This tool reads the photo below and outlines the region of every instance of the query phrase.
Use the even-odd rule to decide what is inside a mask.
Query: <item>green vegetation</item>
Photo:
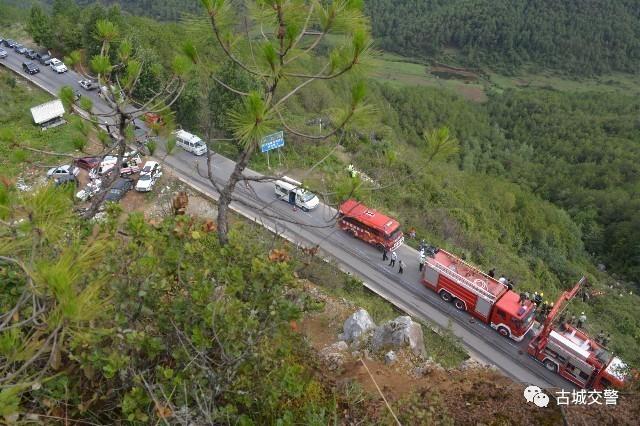
[[[472,66],[488,65],[511,73],[526,64],[532,64],[537,67],[547,67],[579,75],[599,74],[615,70],[636,73],[640,62],[640,13],[634,0],[621,0],[604,4],[585,0],[538,0],[525,2],[517,0],[497,2],[490,0],[426,0],[417,2],[404,0],[366,0],[374,34],[383,49],[409,56],[430,57],[445,57],[446,49],[457,48],[461,60]]]
[[[45,165],[51,165],[55,160],[40,154],[21,149],[18,145],[47,150],[62,152],[73,151],[74,147],[73,141],[76,134],[76,129],[70,125],[60,126],[43,132],[39,127],[33,124],[30,108],[51,100],[50,96],[34,86],[19,78],[16,78],[14,73],[0,68],[0,120],[0,168],[4,176],[14,177],[23,172],[28,164]],[[43,173],[46,169],[40,169]]]
[[[571,303],[573,312],[586,311],[589,331],[596,333],[602,328],[612,333],[612,349],[636,366],[640,364],[640,318],[637,311],[637,289],[627,282],[637,282],[640,258],[638,242],[639,165],[638,85],[633,76],[619,74],[577,81],[546,74],[526,74],[519,80],[491,74],[480,81],[488,86],[488,103],[472,104],[448,89],[474,86],[428,76],[424,65],[386,54],[368,62],[379,65],[367,92],[365,113],[338,132],[336,137],[317,144],[288,133],[281,171],[288,170],[334,202],[362,182],[346,180],[345,165],[352,163],[372,177],[379,185],[363,184],[355,192],[366,202],[397,217],[403,224],[417,228],[418,236],[461,255],[487,269],[492,267],[516,280],[517,289],[540,290],[551,300],[585,273],[602,296]],[[380,46],[400,53],[444,57],[455,51],[468,64],[488,64],[509,74],[526,64],[534,72],[542,67],[588,75],[617,70],[636,70],[638,63],[637,11],[625,11],[629,1],[617,2],[600,18],[589,1],[529,2],[530,23],[522,21],[524,3],[452,1],[398,2],[372,0],[368,2]],[[341,115],[331,105],[349,102],[354,80],[333,82],[315,81],[287,100],[286,124],[307,134],[320,134],[317,118],[322,118],[322,132],[337,129]],[[169,54],[189,38],[219,66],[210,68],[239,83],[243,73],[228,74],[219,51],[205,49],[210,40],[199,36],[195,22],[166,24],[172,29],[163,31],[156,21],[119,14],[119,24],[163,67]],[[225,98],[200,75],[193,75],[175,108],[179,123],[199,134],[217,136],[233,131],[227,116],[218,112],[238,105],[233,96]],[[461,147],[451,161],[428,161],[423,134],[447,126]],[[215,142],[215,151],[236,156],[241,149],[232,143]],[[77,34],[90,25],[84,8],[75,20]],[[266,157],[253,156],[250,167],[266,171]],[[372,310],[383,317],[387,308],[371,305]],[[284,90],[296,87],[291,80],[281,80]],[[594,265],[605,263],[609,273],[600,273]],[[557,23],[571,20],[575,16],[575,27]],[[389,75],[396,80],[390,84],[382,83]],[[91,48],[82,37],[79,47]],[[582,5],[575,14],[569,5]]]
[[[7,417],[15,412],[62,413],[68,418],[110,424],[124,420],[131,424],[186,418],[215,423],[272,424],[296,417],[306,424],[327,424],[336,413],[342,397],[318,379],[314,371],[314,358],[300,335],[292,331],[289,322],[300,317],[308,301],[297,289],[290,264],[269,261],[266,252],[271,239],[260,242],[252,231],[237,225],[227,246],[221,248],[214,234],[202,229],[202,223],[189,217],[167,218],[160,224],[151,227],[140,213],[131,215],[119,225],[117,210],[104,224],[94,226],[73,217],[71,198],[64,193],[47,188],[22,196],[3,184],[0,188],[0,278],[4,284],[0,300],[0,312],[8,313],[14,327],[4,328],[0,336],[0,358],[4,370],[0,409]]]

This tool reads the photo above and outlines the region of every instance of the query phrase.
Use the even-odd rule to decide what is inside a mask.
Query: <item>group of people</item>
[[[403,274],[404,269],[406,265],[405,264],[402,260],[398,258],[396,251],[392,251],[390,256],[389,258],[389,253],[385,247],[383,250],[383,256],[382,261],[390,260],[389,265],[387,265],[393,268],[395,267],[396,262],[398,262],[398,266],[399,268],[398,272],[399,274]]]
[[[403,274],[406,264],[402,260],[398,258],[396,251],[391,251],[391,253],[385,248],[383,251],[383,255],[382,260],[385,261],[389,260],[388,266],[395,268],[396,262],[398,263],[398,273]],[[426,244],[425,240],[422,240],[419,246],[418,264],[419,272],[423,271],[426,260],[427,252],[433,254],[436,249]]]

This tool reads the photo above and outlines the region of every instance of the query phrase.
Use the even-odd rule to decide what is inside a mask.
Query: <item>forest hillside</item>
[[[442,58],[454,48],[464,63],[471,66],[488,66],[512,72],[526,64],[555,69],[578,75],[598,74],[613,71],[637,72],[640,61],[640,5],[635,0],[622,0],[601,2],[588,0],[498,0],[365,0],[376,38],[383,49],[410,56]]]

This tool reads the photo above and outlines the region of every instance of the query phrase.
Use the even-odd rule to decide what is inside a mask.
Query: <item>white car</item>
[[[152,187],[156,182],[162,175],[161,167],[157,162],[153,161],[147,161],[144,166],[140,173],[140,176],[135,186],[135,190],[141,192],[146,192],[151,191]]]
[[[92,197],[99,192],[102,183],[101,179],[92,179],[83,189],[76,193],[76,198],[81,201],[86,201]]]
[[[50,62],[50,66],[52,69],[58,73],[63,73],[67,71],[67,68],[63,62],[55,58],[52,58]]]
[[[84,89],[88,91],[94,90],[98,88],[97,84],[90,80],[85,80],[87,79],[78,81],[78,84]]]
[[[77,176],[80,170],[72,165],[63,165],[56,167],[52,168],[47,171],[47,178],[53,178],[64,175],[70,175]]]
[[[121,165],[120,174],[122,176],[138,173],[141,170],[139,165],[143,162],[138,153],[133,152],[127,152]],[[107,174],[114,168],[117,162],[117,156],[105,156],[103,160],[98,167],[92,169],[89,173],[90,178],[94,179]]]

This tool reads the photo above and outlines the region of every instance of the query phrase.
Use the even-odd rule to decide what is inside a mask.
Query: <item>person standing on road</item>
[[[403,270],[405,265],[403,261],[401,260],[399,260],[399,269],[398,273],[401,274],[403,274]]]
[[[420,252],[419,259],[419,272],[423,272],[421,271],[423,270],[426,258],[424,252]]]
[[[386,248],[383,248],[383,255],[382,260],[384,261],[388,260],[388,252]]]
[[[395,251],[394,250],[391,254],[390,262],[389,266],[394,267],[397,259],[397,255]]]

